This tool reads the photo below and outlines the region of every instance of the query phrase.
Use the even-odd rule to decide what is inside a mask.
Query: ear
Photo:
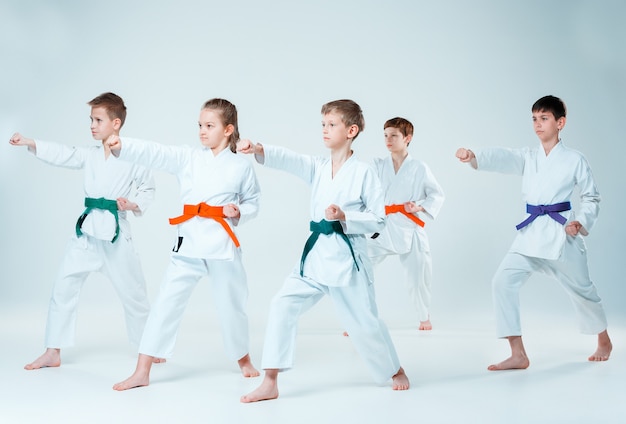
[[[405,138],[406,145],[408,146],[409,144],[412,140],[413,135],[407,135]]]
[[[229,124],[225,127],[224,134],[224,135],[228,137],[229,136],[233,134],[234,130],[234,126],[233,124]]]
[[[566,117],[562,117],[557,120],[557,127],[559,131],[562,130],[566,123]]]
[[[117,118],[116,117],[113,121],[113,126],[114,130],[119,131],[121,127],[121,119]]]
[[[354,124],[348,128],[348,138],[352,139],[357,136],[359,132],[359,128],[358,125]]]

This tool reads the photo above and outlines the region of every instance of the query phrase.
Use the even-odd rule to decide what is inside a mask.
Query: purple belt
[[[526,209],[530,216],[525,220],[516,226],[516,229],[519,230],[528,225],[541,215],[549,215],[553,219],[563,225],[567,222],[567,219],[558,213],[572,209],[569,201],[565,202],[549,205],[532,205],[528,204]]]

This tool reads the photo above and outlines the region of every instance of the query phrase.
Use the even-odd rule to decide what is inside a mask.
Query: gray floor
[[[341,336],[341,328],[316,330],[305,322],[299,336],[296,369],[280,375],[280,399],[256,404],[240,404],[239,397],[257,386],[261,379],[243,379],[234,364],[224,358],[219,334],[202,311],[192,311],[183,321],[175,355],[168,363],[154,366],[150,386],[119,393],[111,389],[112,384],[128,376],[134,368],[136,356],[120,334],[121,321],[105,311],[81,311],[77,346],[63,351],[63,363],[60,368],[26,371],[21,367],[42,352],[41,343],[45,311],[2,307],[0,337],[3,342],[0,365],[0,423],[128,423],[133,422],[292,423],[373,423],[408,421],[418,423],[617,423],[626,421],[626,355],[621,345],[626,336],[626,327],[610,328],[615,347],[611,360],[604,363],[588,363],[585,358],[593,351],[594,338],[577,334],[570,326],[558,321],[546,326],[541,319],[526,324],[530,335],[524,338],[532,362],[529,370],[494,373],[486,371],[486,366],[505,357],[508,353],[505,341],[493,339],[490,327],[480,320],[462,327],[439,321],[439,326],[430,333],[419,333],[413,328],[391,328],[391,333],[412,385],[408,392],[393,392],[389,386],[374,385],[348,339]],[[253,324],[252,355],[255,363],[260,364],[263,331]]]

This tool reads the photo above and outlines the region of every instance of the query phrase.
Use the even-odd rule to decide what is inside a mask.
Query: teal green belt
[[[79,238],[83,234],[81,230],[82,225],[84,221],[90,212],[94,209],[107,210],[111,212],[115,218],[116,226],[115,234],[111,242],[111,243],[115,242],[119,235],[119,222],[117,202],[116,200],[111,200],[103,198],[93,199],[95,198],[85,198],[84,204],[86,208],[82,215],[79,218],[76,224],[76,234]]]
[[[308,254],[312,249],[316,242],[320,234],[329,235],[335,233],[339,234],[344,239],[348,246],[352,255],[357,271],[359,268],[350,240],[344,232],[340,222],[338,221],[330,221],[322,220],[319,222],[310,221],[310,230],[312,233],[306,241],[301,260],[300,269],[300,275],[303,276],[303,269],[305,260]]]

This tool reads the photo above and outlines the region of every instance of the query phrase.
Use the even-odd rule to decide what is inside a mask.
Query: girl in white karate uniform
[[[384,124],[385,143],[390,153],[388,157],[375,159],[373,164],[382,185],[387,216],[385,228],[368,239],[368,250],[373,263],[378,264],[390,255],[397,255],[404,270],[404,274],[410,297],[418,313],[419,330],[431,330],[430,309],[432,278],[432,262],[428,238],[419,214],[424,214],[433,219],[437,217],[445,198],[443,191],[430,169],[425,163],[411,156],[407,149],[413,135],[413,125],[406,119],[397,117],[389,120]]]
[[[170,146],[126,138],[110,140],[111,150],[121,158],[175,174],[179,181],[183,206],[182,215],[169,221],[178,228],[178,237],[171,254],[171,261],[145,328],[140,347],[136,370],[128,379],[113,386],[116,391],[148,385],[151,366],[155,358],[167,358],[172,355],[180,322],[192,291],[203,276],[208,276],[212,286],[226,352],[229,358],[237,361],[245,377],[259,376],[259,372],[252,365],[249,354],[248,319],[246,309],[248,292],[246,274],[242,264],[241,249],[233,227],[258,215],[260,191],[254,170],[249,162],[234,152],[239,136],[237,125],[237,112],[234,104],[222,99],[211,99],[202,106],[199,120],[201,148]]]
[[[588,334],[597,334],[598,340],[597,349],[588,359],[592,361],[608,361],[612,346],[607,330],[606,317],[595,286],[589,277],[586,248],[582,236],[588,235],[598,216],[600,196],[593,179],[590,167],[582,154],[563,145],[559,136],[566,122],[566,109],[562,100],[550,95],[538,100],[532,107],[532,113],[535,131],[541,142],[538,147],[517,149],[495,148],[480,149],[475,152],[461,147],[455,155],[463,162],[468,162],[476,169],[522,175],[522,196],[527,205],[527,215],[524,221],[517,225],[518,232],[512,246],[500,265],[493,279],[493,295],[495,308],[497,337],[508,338],[512,354],[507,360],[489,366],[489,370],[526,369],[530,363],[522,343],[519,304],[519,290],[533,272],[542,272],[555,278],[567,292],[574,306],[581,332]],[[577,215],[572,211],[570,202],[576,185],[580,192],[580,205]]]
[[[61,365],[60,349],[74,345],[75,327],[79,296],[83,285],[91,272],[101,272],[109,278],[121,301],[125,314],[128,336],[132,344],[138,346],[149,311],[149,305],[145,281],[138,255],[133,246],[129,223],[125,216],[129,210],[140,217],[154,199],[155,185],[151,172],[146,168],[119,160],[111,156],[105,141],[111,135],[118,135],[126,116],[126,108],[122,99],[113,93],[105,93],[88,102],[91,107],[91,130],[94,139],[102,141],[102,145],[90,147],[69,147],[61,144],[26,138],[16,132],[10,142],[14,145],[24,145],[41,160],[51,165],[73,169],[84,169],[85,211],[76,224],[75,233],[67,244],[64,257],[54,284],[49,307],[45,339],[46,352],[24,368],[29,370]]]
[[[330,297],[345,328],[352,335],[351,339],[375,380],[380,384],[392,378],[395,391],[409,389],[409,381],[401,367],[387,328],[378,317],[373,288],[373,275],[364,234],[382,230],[384,223],[384,207],[380,182],[370,167],[355,158],[351,149],[352,142],[364,125],[361,108],[351,100],[338,100],[322,107],[324,144],[331,150],[331,158],[317,158],[298,154],[283,148],[251,143],[247,141],[239,147],[244,153],[254,153],[257,160],[267,166],[287,171],[301,178],[311,185],[311,229],[313,233],[305,245],[301,262],[296,266],[272,301],[263,353],[264,380],[256,390],[240,399],[245,403],[278,398],[277,373],[293,367],[298,317],[326,295]]]

